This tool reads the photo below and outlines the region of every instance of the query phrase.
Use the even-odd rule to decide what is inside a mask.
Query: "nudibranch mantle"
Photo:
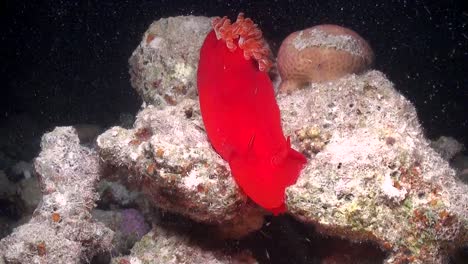
[[[284,136],[281,125],[280,111],[276,101],[273,86],[267,72],[271,66],[270,51],[262,37],[262,32],[251,19],[245,18],[241,12],[234,23],[225,17],[221,18],[215,18],[212,23],[213,29],[207,36],[201,49],[197,77],[197,81],[201,113],[209,141],[221,157],[229,163],[232,174],[240,187],[254,202],[275,214],[285,212],[285,187],[295,183],[306,161],[305,156],[291,148],[289,139]]]

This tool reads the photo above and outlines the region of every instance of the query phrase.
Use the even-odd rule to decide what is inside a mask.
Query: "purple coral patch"
[[[136,239],[139,239],[147,233],[150,229],[149,225],[145,221],[143,216],[138,210],[134,209],[126,209],[121,212],[121,218],[120,229],[123,235],[128,236],[135,236]]]

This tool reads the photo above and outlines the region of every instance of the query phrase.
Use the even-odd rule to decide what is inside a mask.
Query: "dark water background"
[[[258,23],[274,47],[291,32],[318,24],[331,23],[348,27],[356,31],[369,41],[376,54],[375,68],[384,72],[400,91],[415,104],[427,135],[432,138],[442,135],[452,136],[468,144],[468,10],[466,1],[349,1],[345,0],[311,1],[181,1],[177,0],[161,1],[140,0],[124,1],[7,1],[0,2],[1,26],[1,61],[0,72],[3,80],[0,101],[0,127],[20,115],[29,117],[40,124],[42,130],[58,125],[82,123],[93,123],[105,126],[115,122],[121,112],[136,113],[141,101],[130,86],[127,60],[140,41],[142,35],[151,22],[162,17],[181,15],[228,16],[234,19],[240,10]]]

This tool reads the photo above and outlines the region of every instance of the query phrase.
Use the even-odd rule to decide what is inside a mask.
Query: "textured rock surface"
[[[114,206],[126,208],[138,204],[142,195],[138,192],[128,190],[126,187],[118,182],[114,182],[105,180],[101,180],[97,187],[100,197],[100,202],[105,203],[103,204]]]
[[[290,213],[303,222],[316,224],[323,233],[340,236],[353,240],[373,240],[390,253],[386,263],[401,263],[407,261],[418,263],[444,263],[452,250],[468,242],[468,186],[456,180],[455,174],[446,161],[432,149],[422,133],[414,107],[394,89],[392,84],[379,72],[373,71],[359,77],[354,75],[329,83],[311,85],[308,89],[278,98],[286,134],[293,134],[293,144],[309,155],[310,160],[296,184],[287,190],[287,203]]]
[[[89,261],[96,253],[110,250],[113,232],[100,223],[93,220],[90,213],[98,197],[94,189],[100,174],[97,153],[79,144],[79,139],[75,129],[68,127],[60,127],[43,136],[41,144],[42,151],[35,161],[34,168],[40,179],[41,188],[43,193],[43,200],[28,223],[16,228],[13,233],[0,241],[0,259],[8,263],[79,263]]]
[[[192,240],[189,236],[181,234],[175,231],[161,227],[155,227],[152,231],[143,237],[141,241],[137,242],[133,248],[129,256],[113,258],[111,264],[134,263],[156,264],[163,263],[167,264],[190,263],[223,264],[252,264],[257,262],[249,252],[245,251],[237,253],[227,253],[221,249],[211,250],[201,246],[198,242]]]
[[[169,106],[161,110],[151,106],[143,110],[138,114],[134,129],[129,130],[118,127],[113,127],[98,137],[97,143],[102,160],[113,167],[125,171],[124,175],[130,175],[126,180],[132,186],[142,190],[153,204],[166,210],[187,216],[197,221],[216,224],[225,223],[247,212],[255,218],[262,212],[249,210],[246,196],[241,193],[230,174],[228,164],[222,160],[210,146],[205,135],[197,101],[188,99],[175,106]]]
[[[188,97],[194,98],[197,94],[196,79],[196,74],[199,57],[199,50],[207,34],[211,29],[211,19],[206,17],[184,16],[163,18],[151,24],[147,31],[144,33],[143,38],[140,44],[133,53],[129,60],[131,80],[132,85],[140,95],[145,102],[158,106],[173,105]]]

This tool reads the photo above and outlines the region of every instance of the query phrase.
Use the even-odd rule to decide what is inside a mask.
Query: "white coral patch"
[[[142,261],[137,257],[132,257],[134,256],[130,257],[130,264],[142,264]]]
[[[184,63],[177,63],[175,66],[175,72],[173,76],[178,79],[184,83],[187,83],[189,78],[193,72],[193,68],[189,65]]]
[[[63,207],[68,203],[68,199],[66,195],[62,193],[57,193],[57,195],[55,195],[55,202],[58,206]]]
[[[191,170],[187,177],[186,176],[183,180],[185,186],[190,189],[195,189],[199,184],[203,182],[203,180],[199,177],[198,177],[200,173],[196,170],[194,169],[192,170]]]
[[[153,49],[161,49],[161,45],[163,41],[163,38],[159,37],[155,37],[149,44],[149,48],[150,47]]]
[[[407,191],[405,188],[399,189],[395,187],[394,188],[393,181],[388,173],[384,178],[381,188],[384,195],[387,199],[397,202],[399,202],[403,201],[406,197]]]

